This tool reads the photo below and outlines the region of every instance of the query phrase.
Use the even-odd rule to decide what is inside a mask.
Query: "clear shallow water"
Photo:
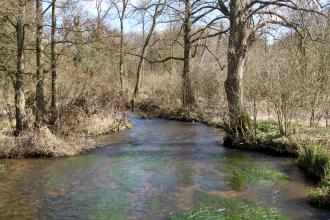
[[[294,163],[293,159],[275,157],[229,149],[222,147],[222,138],[224,134],[221,130],[198,124],[170,121],[160,119],[144,120],[133,117],[134,129],[101,137],[98,141],[102,147],[86,154],[70,158],[50,159],[0,160],[0,164],[6,164],[6,171],[0,174],[0,219],[154,219],[185,218],[180,213],[201,207],[215,207],[217,212],[224,214],[222,219],[255,219],[250,216],[266,216],[262,219],[277,219],[277,214],[292,219],[330,219],[330,212],[313,208],[306,201],[313,184],[307,181]],[[191,212],[190,217],[196,216],[199,212]]]

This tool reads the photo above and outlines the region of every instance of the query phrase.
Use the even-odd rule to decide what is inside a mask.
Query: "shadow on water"
[[[0,219],[188,219],[329,219],[330,213],[310,206],[306,201],[313,184],[306,181],[292,159],[275,157],[222,148],[223,131],[199,124],[154,119],[146,121],[132,117],[134,124],[133,129],[101,137],[98,141],[101,147],[89,153],[70,158],[50,159],[2,160],[0,164],[5,164],[5,171],[0,173]]]

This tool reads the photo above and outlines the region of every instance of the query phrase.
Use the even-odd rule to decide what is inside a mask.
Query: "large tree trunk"
[[[17,34],[17,71],[16,71],[14,87],[15,91],[15,108],[16,112],[15,116],[16,120],[16,126],[15,135],[20,135],[23,131],[26,125],[25,114],[25,108],[24,83],[24,72],[25,68],[24,59],[24,44],[25,32],[24,28],[25,24],[25,0],[19,0],[19,14],[17,20],[16,30]]]
[[[36,89],[36,125],[40,127],[40,124],[44,122],[45,118],[46,106],[44,95],[44,82],[43,71],[44,67],[42,59],[42,47],[43,23],[42,4],[42,0],[36,0],[36,24],[37,28],[36,33],[36,57],[37,69],[36,74],[37,78]]]
[[[191,15],[190,0],[185,0],[185,9],[184,30],[184,56],[182,78],[182,103],[184,108],[194,107],[196,104],[195,98],[193,92],[191,84],[190,73],[190,59],[191,43],[190,38],[192,22],[191,19]]]
[[[57,91],[56,87],[57,73],[57,65],[56,58],[57,60],[56,53],[56,0],[52,0],[52,19],[51,24],[52,22],[51,29],[51,76],[52,74],[51,81],[51,114],[50,123],[51,125],[55,125],[57,120],[58,115],[57,110]]]
[[[230,30],[228,50],[228,64],[227,77],[225,81],[225,87],[227,98],[229,111],[230,127],[235,130],[236,138],[243,139],[244,135],[249,118],[243,106],[243,90],[242,92],[243,84],[243,78],[245,70],[246,63],[248,42],[249,34],[249,30],[246,26],[241,10],[245,4],[244,1],[230,1]]]

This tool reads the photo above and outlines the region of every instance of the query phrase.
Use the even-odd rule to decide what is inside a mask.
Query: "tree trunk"
[[[123,92],[123,81],[124,69],[124,56],[123,52],[124,40],[124,15],[125,11],[124,7],[123,10],[122,14],[120,18],[120,49],[119,66],[119,77],[121,89]],[[124,5],[124,0],[123,3]]]
[[[56,53],[56,0],[52,0],[52,19],[51,24],[52,22],[51,29],[51,76],[52,74],[51,81],[51,116],[50,123],[51,125],[55,125],[57,120],[58,115],[57,110],[57,91],[56,87],[57,73],[57,63],[56,58],[57,60]]]
[[[195,98],[193,92],[191,84],[190,73],[190,59],[191,43],[190,38],[192,22],[191,19],[191,15],[190,0],[185,0],[185,9],[184,30],[184,56],[182,78],[182,103],[184,108],[194,107],[196,104]]]
[[[36,74],[37,78],[36,89],[36,125],[40,127],[40,124],[44,122],[45,118],[44,118],[46,110],[46,105],[44,95],[44,82],[43,71],[44,67],[42,59],[42,47],[43,23],[42,4],[42,0],[36,0],[36,30],[36,57],[37,69]]]
[[[249,32],[249,30],[246,26],[243,15],[242,16],[241,11],[245,4],[245,1],[230,1],[230,30],[228,50],[228,60],[227,77],[224,84],[227,96],[230,124],[231,128],[235,129],[235,131],[237,138],[242,139],[246,130],[249,118],[243,106],[243,93],[242,89],[243,77],[245,70],[246,63]]]
[[[140,57],[137,72],[137,78],[134,91],[133,100],[133,105],[134,107],[134,103],[139,94],[139,91],[142,78],[142,70],[144,61],[144,57],[146,53],[149,43],[153,33],[156,26],[157,19],[158,9],[159,6],[156,6],[154,16],[153,14],[152,22],[151,26],[148,32],[148,34],[145,40]]]
[[[16,126],[15,135],[19,136],[23,132],[26,125],[25,114],[25,107],[24,84],[24,72],[25,68],[24,59],[24,44],[25,32],[24,28],[25,24],[25,0],[19,0],[19,14],[17,20],[16,30],[17,34],[17,69],[15,78],[15,108],[16,112],[15,116],[16,120]]]

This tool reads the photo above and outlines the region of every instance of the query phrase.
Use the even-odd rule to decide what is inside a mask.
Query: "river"
[[[78,156],[67,158],[7,160],[0,160],[0,164],[6,164],[6,170],[0,174],[0,219],[153,219],[283,219],[330,219],[330,212],[314,208],[308,204],[308,197],[315,184],[307,179],[297,167],[292,158],[275,157],[225,148],[221,145],[224,134],[222,130],[200,124],[156,119],[144,120],[132,116],[133,125],[132,129],[100,137],[97,141],[100,147],[93,151]]]

